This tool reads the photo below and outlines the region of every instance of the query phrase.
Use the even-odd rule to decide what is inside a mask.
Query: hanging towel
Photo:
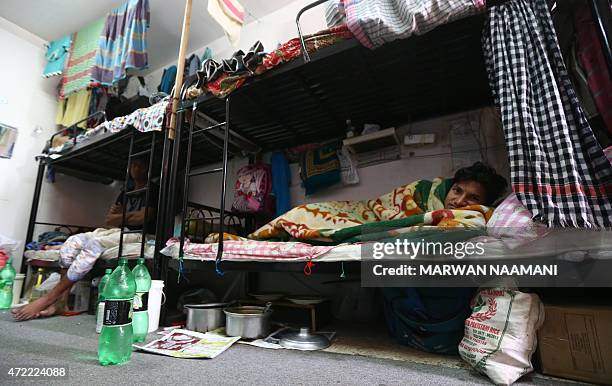
[[[236,48],[240,39],[240,34],[245,16],[245,11],[241,4],[235,0],[208,0],[208,12],[213,18],[223,29],[231,44]]]
[[[47,78],[53,76],[62,74],[66,61],[69,56],[69,52],[72,40],[71,34],[55,40],[50,43],[46,54],[47,64],[43,71],[43,77]]]
[[[150,21],[149,0],[130,0],[123,5],[114,9],[108,14],[99,42],[100,48],[96,56],[96,62],[93,71],[93,78],[102,84],[108,86],[126,77],[126,70],[130,68],[141,69],[147,68],[148,63],[146,36]]]
[[[280,216],[291,209],[289,186],[291,178],[291,173],[288,161],[284,153],[285,152],[278,151],[273,153],[271,157],[272,175],[272,190],[276,200],[276,217]]]
[[[501,110],[502,122],[509,154],[512,186],[514,191],[524,206],[530,210],[534,218],[551,226],[576,227],[612,227],[612,166],[606,158],[585,117],[571,83],[560,52],[546,0],[512,0],[490,9],[483,36],[483,49],[487,71],[496,103]]]
[[[66,127],[70,127],[72,125],[88,116],[92,91],[87,89],[84,89],[72,94],[67,98],[58,100],[58,112],[56,116],[56,124]],[[78,125],[78,127],[85,128],[88,122],[83,122]]]
[[[76,33],[73,42],[71,49],[70,57],[67,68],[64,74],[62,89],[59,94],[62,96],[67,96],[75,92],[88,87],[92,80],[92,71],[99,45],[100,34],[104,25],[104,18],[101,18]]]

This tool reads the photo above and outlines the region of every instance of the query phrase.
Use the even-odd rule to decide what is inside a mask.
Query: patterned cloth
[[[231,260],[259,260],[264,261],[268,260],[272,261],[281,259],[284,260],[312,260],[334,248],[333,246],[314,246],[309,244],[298,242],[277,242],[246,240],[229,240],[223,242],[223,258]],[[195,257],[205,260],[215,260],[217,255],[218,243],[212,243],[202,244],[194,243],[190,243],[189,240],[185,240],[184,249],[184,255]],[[167,242],[167,247],[160,252],[169,256],[178,257],[179,239],[173,238]]]
[[[110,121],[103,122],[94,129],[97,132],[103,129],[113,132],[117,132],[122,130],[129,126],[132,126],[140,132],[161,131],[164,126],[164,120],[166,108],[169,103],[169,99],[167,98],[152,106],[138,109],[130,114],[126,116],[117,117]]]
[[[502,240],[506,246],[513,249],[543,237],[547,235],[551,230],[542,223],[534,222],[531,217],[531,213],[525,208],[514,193],[511,193],[495,210],[487,225],[487,234]]]
[[[262,227],[249,236],[249,238],[263,240],[286,240],[290,238],[327,243],[351,242],[389,238],[420,229],[424,226],[433,226],[441,228],[453,228],[484,227],[493,212],[491,208],[478,205],[452,210],[444,209],[444,201],[453,180],[436,179],[432,181],[421,180],[396,188],[391,192],[372,200],[358,201],[337,201],[300,205]]]
[[[76,33],[74,37],[69,60],[62,82],[62,89],[59,95],[63,97],[88,87],[92,81],[92,71],[99,46],[99,41],[100,35],[104,26],[104,17],[85,27]]]
[[[69,52],[72,42],[72,35],[67,35],[67,36],[57,39],[49,43],[46,55],[47,63],[43,71],[43,77],[47,78],[53,76],[62,74],[66,61],[69,56]]]
[[[609,133],[612,134],[612,82],[603,52],[596,26],[588,5],[585,3],[574,13],[575,19],[577,53],[580,61],[587,75],[587,81],[598,110]]]
[[[490,9],[483,37],[483,49],[490,82],[496,103],[501,109],[502,121],[509,153],[512,187],[519,199],[532,214],[534,219],[545,223],[549,226],[578,227],[612,226],[612,166],[605,157],[584,115],[570,81],[563,62],[546,2],[542,0],[513,0]]]
[[[310,195],[321,189],[335,184],[341,181],[340,172],[340,163],[337,154],[337,147],[331,146],[324,146],[315,150],[306,151],[303,155],[300,164],[300,174],[306,195]]]
[[[120,237],[120,229],[115,228],[111,229],[99,228],[93,231],[70,236],[62,246],[60,250],[60,267],[68,269],[67,274],[68,279],[73,282],[81,280],[93,267],[98,259],[106,249],[118,246]],[[123,243],[138,243],[142,238],[142,234],[124,234]]]
[[[426,33],[439,26],[484,11],[485,7],[485,0],[343,0],[348,27],[359,41],[368,48],[373,49],[392,41]]]
[[[312,54],[318,50],[332,45],[343,40],[349,39],[354,36],[345,24],[340,26],[323,30],[311,35],[304,36],[305,44],[308,52]],[[301,46],[299,38],[294,38],[281,45],[273,51],[265,55],[262,65],[256,72],[260,74],[273,68],[279,65],[293,60],[301,55]]]
[[[95,64],[92,73],[92,77],[103,85],[110,86],[115,82],[126,77],[126,68],[144,69],[148,66],[147,45],[146,37],[150,19],[149,0],[130,0],[123,5],[112,10],[107,16],[103,31],[99,39],[99,49],[96,55]]]

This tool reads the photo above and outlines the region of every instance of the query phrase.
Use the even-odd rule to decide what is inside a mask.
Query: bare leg
[[[32,303],[20,308],[12,310],[13,315],[17,321],[24,321],[40,317],[41,316],[51,316],[56,312],[54,304],[72,285],[74,283],[67,278],[65,269],[63,268],[60,281],[49,293],[33,302]]]

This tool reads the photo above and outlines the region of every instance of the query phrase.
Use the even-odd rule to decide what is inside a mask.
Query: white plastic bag
[[[522,376],[532,371],[531,357],[537,346],[537,332],[544,320],[544,308],[538,296],[506,288],[493,288],[480,290],[473,299],[471,305],[472,313],[465,323],[465,331],[463,340],[459,343],[459,352],[461,357],[478,371],[488,376],[495,384],[506,385],[512,384]]]
[[[337,151],[337,155],[340,163],[341,175],[341,180],[344,185],[351,185],[359,183],[360,179],[358,174],[357,163],[355,157],[345,145],[339,150]]]

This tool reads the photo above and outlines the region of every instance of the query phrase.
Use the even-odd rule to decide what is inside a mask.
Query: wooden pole
[[[188,46],[190,26],[190,19],[192,11],[192,0],[186,0],[185,9],[178,60],[174,91],[172,98],[172,104],[170,124],[168,136],[172,141],[175,137],[175,131],[177,126],[176,113],[181,95],[180,95],[183,84],[183,79],[185,62],[186,52]]]

